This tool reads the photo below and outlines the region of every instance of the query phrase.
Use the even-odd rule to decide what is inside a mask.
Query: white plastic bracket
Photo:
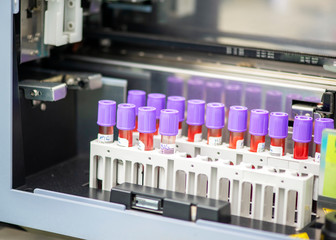
[[[68,43],[73,43],[78,42],[82,40],[83,16],[83,10],[81,7],[81,0],[46,0],[48,4],[47,5],[47,9],[45,13],[44,38],[44,44],[59,46],[64,45]]]

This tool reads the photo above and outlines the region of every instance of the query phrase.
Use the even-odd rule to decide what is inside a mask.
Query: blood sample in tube
[[[188,141],[193,142],[198,142],[202,141],[202,126],[204,123],[205,103],[205,101],[196,99],[191,99],[193,100],[188,100],[187,118],[188,130]]]
[[[147,106],[155,107],[156,109],[156,131],[154,135],[158,135],[159,124],[160,118],[160,111],[163,109],[165,109],[165,100],[166,96],[164,94],[156,93],[152,93],[148,94],[147,102]]]
[[[285,154],[286,139],[288,134],[288,114],[283,112],[273,112],[270,114],[269,125],[269,135],[271,139],[270,152],[271,155],[276,156],[284,156]]]
[[[230,109],[228,120],[228,129],[230,133],[229,146],[229,148],[238,149],[240,149],[244,147],[244,134],[247,128],[247,108],[242,106],[231,106]]]
[[[173,109],[163,109],[165,110],[161,110],[160,119],[160,123],[159,132],[161,136],[160,151],[163,154],[174,154],[175,152],[176,144],[175,146],[176,138],[176,137],[178,133],[179,113],[177,110]]]
[[[270,112],[281,112],[282,110],[282,92],[274,90],[270,90],[266,92],[266,104],[265,108]]]
[[[207,104],[206,113],[206,126],[208,130],[207,139],[207,144],[212,145],[221,145],[222,143],[222,129],[224,128],[225,120],[225,108],[224,104],[220,103],[209,103]]]
[[[265,149],[265,136],[267,135],[268,131],[268,112],[267,110],[257,109],[253,109],[255,110],[251,110],[249,132],[251,136],[250,149],[251,152],[263,152]]]
[[[294,148],[293,155],[294,159],[298,159],[303,160],[308,159],[309,144],[311,140],[312,136],[312,133],[313,121],[312,117],[304,116],[296,116],[294,119],[293,133],[292,138],[294,142]]]
[[[206,103],[208,103],[217,102],[222,103],[223,99],[222,95],[223,93],[223,86],[222,82],[216,81],[207,81],[205,85],[206,93]]]
[[[204,80],[198,77],[192,77],[187,83],[187,98],[188,100],[193,99],[199,99],[203,100],[204,98],[205,93],[204,88]]]
[[[182,137],[182,126],[183,122],[185,119],[185,98],[180,96],[171,96],[167,98],[167,109],[174,109],[179,111],[179,128],[177,137]]]
[[[98,118],[97,123],[99,127],[98,140],[99,142],[104,143],[112,143],[113,141],[114,135],[113,128],[115,124],[116,106],[116,102],[111,100],[100,100],[98,103]]]
[[[317,118],[315,121],[314,137],[315,149],[315,160],[316,162],[320,162],[320,153],[321,145],[322,131],[327,128],[332,129],[334,128],[334,120],[330,118]]]
[[[169,76],[167,79],[167,96],[183,96],[184,88],[184,83],[183,79],[177,76]]]
[[[154,107],[150,107],[146,106],[148,107],[140,107],[138,113],[139,124],[138,125],[139,138],[138,149],[144,151],[149,151],[153,150],[153,140],[154,134],[156,130],[156,110]]]
[[[138,127],[138,108],[144,106],[146,106],[146,92],[141,90],[129,90],[128,92],[127,103],[130,103],[135,105],[136,107],[135,111],[136,113],[136,120],[135,127],[134,131],[136,132]]]
[[[117,127],[119,131],[118,141],[118,145],[120,146],[127,147],[132,147],[133,141],[132,143],[133,138],[132,131],[134,130],[135,126],[135,113],[136,105],[127,103],[123,103],[118,105],[117,116]]]

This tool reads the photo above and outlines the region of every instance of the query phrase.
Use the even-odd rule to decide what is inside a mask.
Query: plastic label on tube
[[[182,137],[182,129],[178,129],[178,133],[177,137],[180,137],[178,138]]]
[[[138,144],[138,149],[142,151],[145,151],[145,144],[141,141],[139,139]]]
[[[258,143],[257,150],[258,153],[263,152],[264,152],[265,148],[265,142],[261,142],[263,143]]]
[[[98,142],[103,143],[112,143],[114,138],[114,137],[113,133],[112,135],[98,134]]]
[[[194,135],[194,142],[201,142],[202,140],[202,133],[198,133]]]
[[[129,143],[129,141],[127,139],[118,137],[118,145],[124,147],[128,147]]]
[[[318,163],[320,163],[321,154],[318,152],[316,152],[315,155],[314,161]]]
[[[283,148],[282,147],[274,146],[270,145],[270,154],[274,156],[282,156],[283,150]]]
[[[174,154],[175,152],[175,144],[166,144],[160,143],[160,148],[162,153],[167,154]]]
[[[244,146],[244,139],[240,140],[237,140],[236,143],[236,149],[242,149]]]
[[[213,146],[220,145],[222,144],[222,137],[209,137],[208,141],[209,139],[209,145],[215,145]]]

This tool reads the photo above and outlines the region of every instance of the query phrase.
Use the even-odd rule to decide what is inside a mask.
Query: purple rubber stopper
[[[242,89],[241,85],[235,84],[230,84],[225,87],[225,104],[227,108],[231,108],[229,107],[236,105],[241,105],[242,101]]]
[[[288,134],[288,114],[283,112],[272,112],[271,114],[270,112],[269,125],[269,135],[271,138],[275,138],[279,139],[286,138]]]
[[[143,133],[154,133],[156,130],[156,110],[154,107],[150,107],[146,106],[148,107],[139,107],[138,116],[138,132]]]
[[[183,94],[184,82],[182,78],[175,76],[169,76],[167,79],[167,96],[183,96]]]
[[[221,103],[209,103],[207,104],[206,113],[206,127],[212,129],[220,129],[224,127],[225,123],[225,105]]]
[[[261,87],[256,87],[250,86],[245,89],[245,105],[249,110],[262,108],[261,107],[262,99]]]
[[[288,94],[286,97],[285,113],[286,112],[290,115],[288,116],[292,116],[292,100],[301,100],[302,98],[303,97],[299,94]]]
[[[263,136],[267,135],[268,131],[268,125],[269,115],[268,117],[269,112],[267,110],[259,109],[252,109],[251,112],[250,118],[249,133],[252,135],[259,136]]]
[[[268,110],[270,112],[281,112],[282,110],[282,94],[280,91],[272,90],[271,90],[266,92],[266,110]]]
[[[314,143],[319,144],[321,144],[322,132],[325,128],[334,129],[334,120],[329,118],[317,118],[315,121],[314,138]]]
[[[116,102],[111,100],[100,100],[98,103],[98,118],[97,123],[99,126],[108,127],[113,126],[115,125],[116,109]]]
[[[129,90],[128,92],[127,103],[130,103],[135,105],[136,107],[136,115],[138,115],[138,108],[144,106],[146,106],[146,92],[141,90]]]
[[[188,81],[187,86],[188,94],[187,92],[188,99],[204,99],[204,82],[202,79],[193,77],[189,80]]]
[[[321,98],[316,97],[312,96],[308,97],[306,97],[302,100],[315,103],[320,103],[321,102]]]
[[[133,104],[127,103],[123,103],[118,105],[117,116],[117,128],[120,130],[133,130],[135,127],[135,112],[136,106]]]
[[[228,121],[228,130],[232,132],[245,132],[247,128],[247,108],[242,106],[231,106],[230,109]]]
[[[210,81],[206,82],[206,101],[207,103],[218,102],[222,102],[222,94],[223,86],[221,82],[208,82]]]
[[[150,93],[152,94],[148,94],[147,102],[147,106],[151,106],[156,108],[156,119],[159,119],[160,117],[160,111],[163,109],[165,109],[165,100],[166,96],[164,94],[156,93]]]
[[[160,118],[159,133],[164,136],[176,136],[178,133],[179,117],[179,113],[177,110],[173,109],[164,109],[162,110],[161,111]]]
[[[205,101],[196,99],[191,99],[193,100],[188,100],[187,119],[187,121],[186,121],[188,125],[197,125],[195,126],[203,125],[204,123],[205,104]]]
[[[171,96],[167,98],[167,109],[174,109],[179,111],[179,122],[181,122],[185,120],[185,98],[180,96]]]
[[[296,116],[294,119],[293,133],[292,138],[295,142],[307,143],[311,141],[312,135],[313,120],[312,117],[302,116]]]

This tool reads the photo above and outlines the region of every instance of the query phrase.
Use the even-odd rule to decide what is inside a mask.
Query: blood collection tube
[[[316,162],[320,162],[320,153],[321,145],[322,131],[327,128],[333,129],[334,127],[334,120],[329,118],[317,118],[315,121],[314,137],[315,149],[315,160]]]
[[[288,114],[283,112],[273,112],[270,114],[269,123],[269,135],[271,139],[270,150],[270,154],[276,156],[284,156],[285,154],[286,140],[288,133]]]
[[[136,132],[138,128],[138,108],[144,106],[146,106],[146,92],[141,90],[129,90],[128,92],[127,103],[130,103],[135,105],[136,107],[135,111],[136,113],[136,119],[134,132]]]
[[[204,99],[204,82],[201,78],[197,77],[192,77],[187,83],[187,98],[188,100],[193,99]]]
[[[290,119],[293,119],[294,117],[292,113],[292,101],[295,100],[301,100],[302,98],[303,97],[299,94],[288,94],[286,97],[286,99],[285,112],[288,113]]]
[[[139,140],[138,145],[138,149],[144,151],[149,151],[153,150],[153,140],[154,134],[156,130],[156,110],[154,107],[150,107],[146,106],[148,107],[139,107],[138,112],[138,120],[139,120],[138,124]]]
[[[188,130],[188,141],[193,142],[198,142],[202,141],[202,126],[204,123],[205,103],[205,101],[196,99],[191,99],[193,100],[188,100],[187,118]]]
[[[268,112],[267,110],[257,109],[253,109],[255,110],[251,110],[250,123],[249,128],[249,132],[251,136],[250,149],[251,152],[264,152],[265,148],[265,136],[267,135],[268,131],[268,118],[269,120]]]
[[[183,79],[177,76],[169,76],[167,79],[167,85],[166,83],[167,89],[167,96],[183,96],[184,84],[184,83]]]
[[[293,155],[294,159],[302,159],[300,160],[308,159],[309,144],[311,140],[312,136],[312,133],[313,121],[312,117],[302,116],[296,116],[294,119],[293,133],[292,138],[294,142],[294,148]]]
[[[165,100],[166,96],[164,94],[156,93],[150,93],[152,94],[148,94],[147,102],[147,106],[151,106],[156,108],[156,131],[154,135],[158,135],[159,124],[160,118],[160,111],[163,109],[165,109]]]
[[[133,143],[133,138],[132,131],[134,130],[135,126],[135,112],[136,106],[133,104],[128,103],[118,104],[117,117],[117,127],[119,131],[118,141],[118,145],[120,146],[127,147],[132,147]]]
[[[207,104],[206,113],[206,127],[208,128],[207,139],[207,144],[212,145],[221,145],[222,143],[222,129],[224,128],[225,118],[225,108],[224,104],[220,103],[209,103]]]
[[[159,131],[161,135],[160,152],[164,154],[174,154],[176,145],[175,146],[176,136],[178,133],[179,113],[177,110],[173,109],[163,109],[165,110],[161,110],[160,119],[160,124]]]
[[[223,99],[222,94],[223,96],[223,86],[222,82],[216,81],[207,81],[205,85],[206,93],[206,102],[208,103],[217,102],[222,103]]]
[[[264,108],[270,112],[281,112],[282,110],[282,93],[279,91],[274,90],[270,90],[266,92],[266,107]]]
[[[178,133],[177,137],[182,137],[182,126],[183,122],[185,119],[185,98],[180,96],[171,96],[167,98],[167,109],[174,109],[178,111],[179,111],[179,126]]]
[[[228,129],[230,132],[229,144],[229,148],[236,149],[240,149],[244,147],[244,134],[247,128],[247,108],[242,106],[231,106],[228,121]]]
[[[114,138],[114,133],[113,129],[115,124],[116,106],[116,102],[111,100],[100,100],[98,103],[98,118],[97,123],[99,127],[98,140],[99,142],[104,143],[112,143]]]

